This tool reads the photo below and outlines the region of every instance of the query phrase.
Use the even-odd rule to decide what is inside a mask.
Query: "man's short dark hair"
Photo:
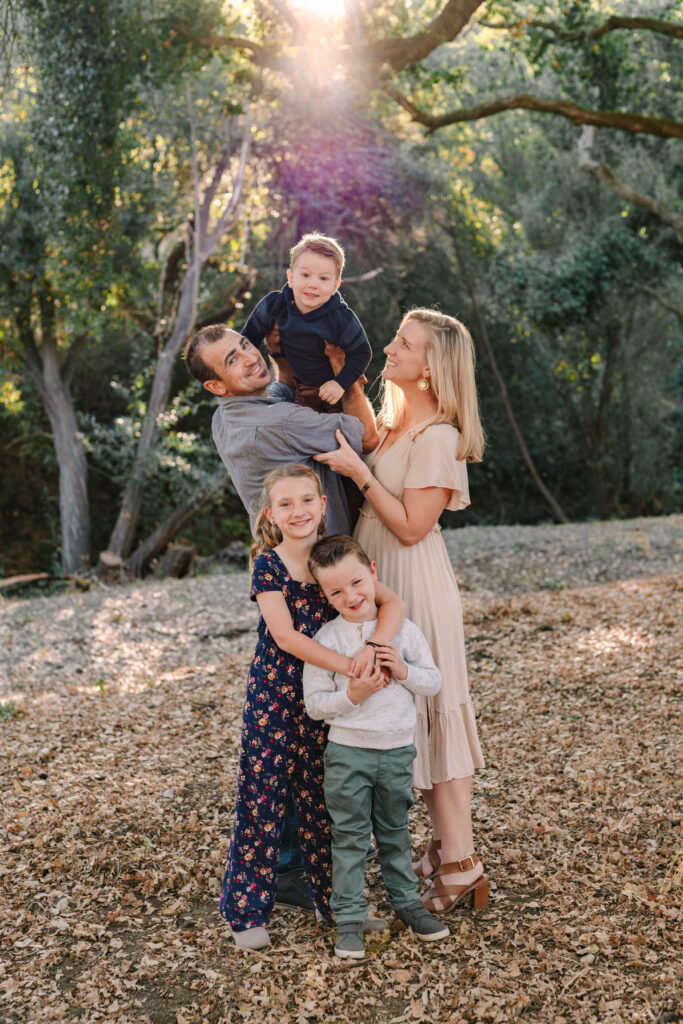
[[[317,570],[333,567],[349,554],[355,555],[362,564],[371,569],[371,561],[362,547],[356,540],[349,536],[341,534],[337,534],[325,537],[315,544],[311,551],[308,561],[308,569],[317,580]]]
[[[209,380],[214,378],[215,374],[206,364],[202,357],[203,350],[209,345],[218,341],[228,333],[231,329],[223,325],[209,325],[197,332],[188,343],[183,354],[189,373],[202,384]]]

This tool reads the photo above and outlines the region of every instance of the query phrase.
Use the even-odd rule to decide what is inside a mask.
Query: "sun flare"
[[[323,21],[338,21],[344,16],[346,0],[292,0],[291,9],[296,15],[318,20]]]

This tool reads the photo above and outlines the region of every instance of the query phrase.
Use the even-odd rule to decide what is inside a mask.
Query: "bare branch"
[[[250,151],[252,138],[251,129],[251,114],[249,108],[246,113],[238,169],[235,179],[232,195],[229,203],[219,219],[207,241],[202,247],[201,258],[202,264],[206,263],[221,239],[232,224],[241,201],[247,163]]]
[[[411,36],[401,37],[388,37],[363,45],[354,47],[353,58],[355,62],[379,65],[387,62],[394,71],[400,71],[409,64],[422,60],[440,45],[456,38],[469,22],[477,9],[482,6],[483,0],[447,0],[440,12],[422,31]]]
[[[435,116],[421,110],[392,84],[385,80],[383,86],[388,95],[408,112],[413,120],[425,126],[432,132],[450,124],[475,121],[509,110],[524,109],[563,116],[576,124],[591,125],[651,135],[663,138],[683,138],[683,123],[629,112],[587,110],[565,100],[547,99],[525,93],[507,97],[501,97],[470,107]]]
[[[175,509],[163,522],[158,525],[151,535],[142,542],[126,562],[126,569],[137,576],[141,575],[147,563],[162,551],[169,541],[192,520],[211,497],[220,491],[227,485],[229,478],[223,466],[206,481],[202,488],[194,492],[191,497]]]
[[[587,125],[583,130],[578,144],[579,150],[579,165],[581,169],[593,174],[621,197],[626,200],[649,210],[661,219],[673,226],[679,238],[683,244],[683,215],[677,213],[656,199],[636,192],[623,182],[619,181],[611,170],[603,164],[597,162],[592,159],[592,150],[595,128]]]
[[[346,64],[377,66],[388,63],[394,71],[400,71],[408,65],[421,60],[439,46],[456,38],[469,22],[477,9],[483,4],[484,0],[446,0],[440,12],[422,31],[410,36],[388,37],[364,44],[354,43],[353,47],[343,47],[329,53],[329,63],[337,61]],[[301,57],[285,57],[275,45],[265,46],[241,36],[195,35],[187,23],[179,23],[176,27],[177,34],[185,36],[195,43],[208,49],[224,49],[229,48],[246,50],[256,66],[293,73],[299,69]]]
[[[656,300],[660,305],[683,321],[683,310],[665,300],[653,289],[644,285],[641,290]]]
[[[373,279],[383,272],[383,267],[377,267],[361,275],[352,277],[344,278],[342,283],[343,285],[364,283]]]
[[[490,22],[482,20],[477,23],[483,27],[498,30],[510,30],[520,32],[528,27],[541,29],[552,33],[555,38],[562,41],[596,40],[615,30],[626,29],[631,31],[644,30],[683,39],[683,25],[645,17],[623,17],[611,16],[602,25],[595,28],[569,31],[554,23],[536,19],[522,19],[510,22]]]

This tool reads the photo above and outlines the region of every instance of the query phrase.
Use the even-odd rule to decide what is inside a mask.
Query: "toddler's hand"
[[[375,648],[377,664],[390,672],[391,676],[398,681],[405,681],[408,674],[407,666],[396,648],[390,644],[384,644]]]
[[[358,705],[374,693],[379,691],[385,684],[385,679],[382,671],[377,665],[364,672],[360,678],[349,677],[349,683],[347,691],[347,695],[353,704]]]
[[[333,405],[340,401],[344,394],[344,390],[336,381],[331,380],[321,386],[318,393],[321,399],[331,405]]]

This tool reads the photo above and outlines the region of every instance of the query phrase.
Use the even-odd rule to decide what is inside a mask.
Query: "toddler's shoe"
[[[307,910],[313,910],[314,906],[309,890],[305,872],[301,870],[294,870],[277,876],[277,886],[274,903],[275,907],[282,909],[295,908]]]
[[[395,909],[396,916],[412,930],[417,937],[423,941],[435,941],[447,937],[450,933],[449,928],[427,911],[419,899],[406,907]]]
[[[264,927],[259,926],[240,931],[235,931],[229,926],[228,926],[237,947],[241,949],[251,951],[265,948],[271,944],[268,932]]]
[[[361,921],[339,923],[337,927],[337,933],[334,950],[336,956],[343,958],[363,959],[365,951],[364,947],[363,930],[363,922]]]

